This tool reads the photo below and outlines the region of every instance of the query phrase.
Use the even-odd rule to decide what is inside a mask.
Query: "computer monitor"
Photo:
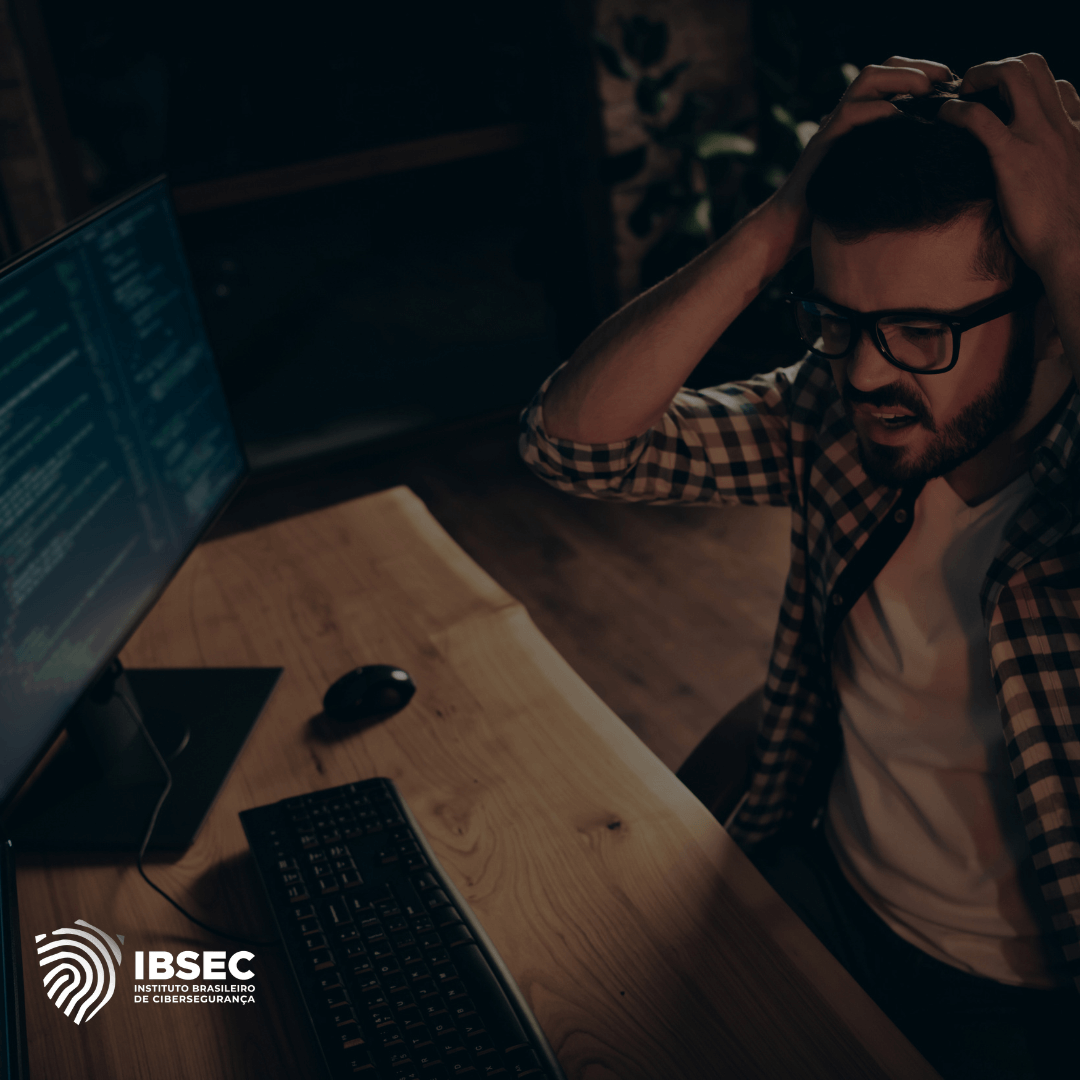
[[[165,180],[161,178],[102,208],[0,269],[0,808],[10,802],[130,635],[247,474],[246,462],[235,432],[200,314]],[[52,764],[53,782],[36,779],[20,802],[8,833],[30,838],[32,847],[127,847],[114,836],[97,835],[69,792],[92,785],[84,752]],[[113,800],[116,820],[137,818],[142,802],[128,790]],[[151,765],[140,778],[149,799],[164,779]],[[181,698],[185,675],[173,673],[173,684],[157,697]],[[86,790],[83,808],[102,805],[102,791]],[[152,680],[144,679],[144,696],[153,696]]]

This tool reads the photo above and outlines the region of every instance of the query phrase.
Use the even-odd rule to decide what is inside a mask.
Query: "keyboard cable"
[[[128,712],[139,728],[166,778],[165,786],[157,801],[137,855],[137,868],[145,882],[191,922],[214,935],[242,944],[261,947],[277,946],[281,944],[280,939],[265,941],[246,937],[222,930],[203,921],[193,915],[149,878],[145,871],[143,860],[161,809],[172,788],[172,775],[167,763],[145,725],[139,709],[131,703],[120,687],[116,686],[113,692],[123,703]]]

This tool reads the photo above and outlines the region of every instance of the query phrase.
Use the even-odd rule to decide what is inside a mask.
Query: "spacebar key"
[[[452,955],[453,961],[469,992],[492,1040],[503,1050],[530,1042],[522,1028],[518,1019],[495,974],[476,944],[456,946]]]

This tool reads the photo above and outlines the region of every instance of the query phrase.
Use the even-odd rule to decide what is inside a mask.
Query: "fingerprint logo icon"
[[[121,950],[114,938],[81,919],[75,921],[75,927],[55,929],[51,935],[40,934],[35,937],[36,942],[46,942],[38,946],[39,966],[44,969],[44,986],[55,1005],[78,1024],[93,1017],[113,996],[116,982],[115,966],[121,962]]]

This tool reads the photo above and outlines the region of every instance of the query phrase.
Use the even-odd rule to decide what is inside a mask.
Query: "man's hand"
[[[1035,53],[979,65],[968,70],[960,88],[962,94],[996,87],[1014,115],[1008,127],[983,105],[954,99],[943,104],[939,117],[971,131],[987,147],[997,180],[997,196],[1008,240],[1026,264],[1038,273],[1049,289],[1051,280],[1080,255],[1080,97],[1070,82],[1055,79],[1043,57]]]
[[[804,244],[809,241],[810,217],[806,208],[805,193],[808,181],[834,141],[854,127],[883,118],[898,110],[886,99],[899,95],[923,96],[931,92],[933,84],[954,81],[955,77],[947,66],[931,61],[892,56],[881,65],[866,66],[849,86],[835,109],[824,118],[818,131],[808,143],[791,174],[772,200],[798,215],[800,240]]]

